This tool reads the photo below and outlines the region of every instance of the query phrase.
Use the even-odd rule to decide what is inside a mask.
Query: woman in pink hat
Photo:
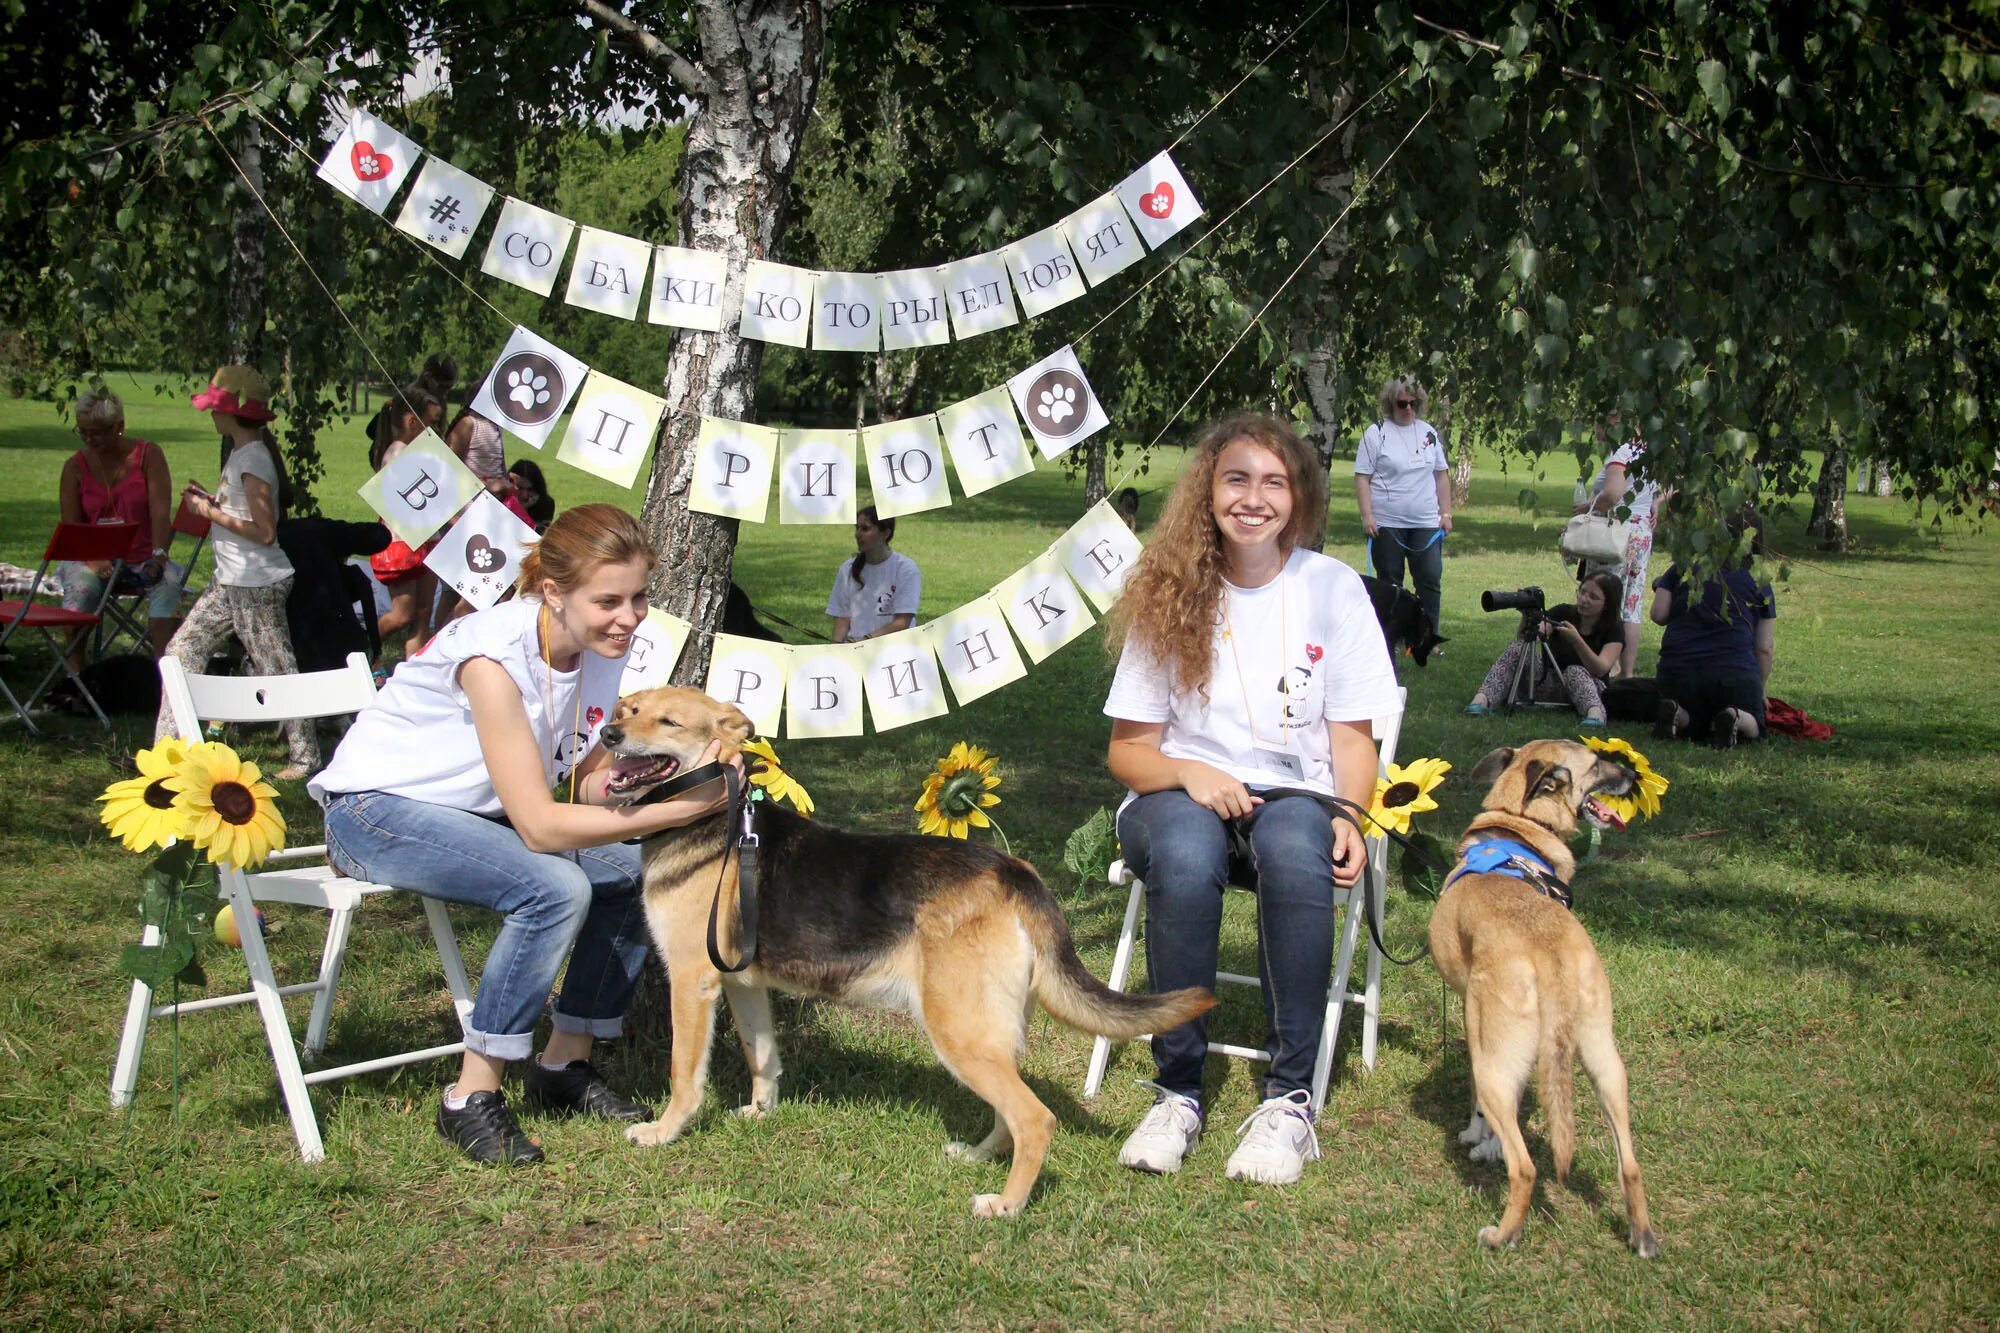
[[[183,492],[189,511],[212,522],[214,577],[166,648],[189,671],[200,671],[215,648],[233,632],[242,643],[257,675],[293,674],[298,670],[286,613],[286,601],[295,571],[276,541],[276,528],[289,504],[289,486],[279,448],[267,425],[276,417],[268,405],[269,389],[258,371],[244,365],[218,368],[208,388],[191,399],[195,407],[209,412],[228,448],[218,489],[213,495],[191,479]],[[291,765],[276,776],[301,779],[319,766],[319,748],[311,721],[285,723]],[[171,713],[164,701],[156,724],[156,739],[173,732]]]

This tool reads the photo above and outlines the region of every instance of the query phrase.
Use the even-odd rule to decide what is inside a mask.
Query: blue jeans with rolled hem
[[[1332,827],[1325,809],[1314,800],[1289,796],[1258,806],[1249,817],[1250,864],[1233,864],[1225,821],[1178,789],[1137,797],[1118,817],[1118,833],[1126,864],[1147,885],[1146,944],[1150,984],[1155,993],[1191,986],[1214,989],[1225,886],[1233,882],[1252,889],[1258,896],[1258,964],[1268,1023],[1271,1060],[1263,1094],[1270,1098],[1310,1087],[1323,1026],[1333,955]],[[1152,1046],[1160,1086],[1200,1102],[1207,1041],[1206,1016],[1154,1036]]]
[[[1441,528],[1411,528],[1379,526],[1375,537],[1370,540],[1370,557],[1378,577],[1401,588],[1406,564],[1414,584],[1414,590],[1434,632],[1439,629],[1440,621],[1444,534]]]
[[[489,953],[464,1035],[468,1049],[496,1060],[517,1060],[531,1054],[534,1028],[566,957],[570,962],[553,1020],[558,1031],[617,1038],[648,949],[638,846],[614,844],[563,854],[530,851],[512,827],[497,819],[378,791],[336,795],[327,801],[325,824],[329,860],[346,876],[501,912],[505,919]]]

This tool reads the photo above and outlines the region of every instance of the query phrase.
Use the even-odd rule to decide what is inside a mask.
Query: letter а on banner
[[[764,522],[779,439],[778,430],[747,423],[703,416],[696,446],[696,455],[688,500],[689,509],[750,522]]]
[[[629,320],[636,319],[641,301],[646,295],[646,274],[652,248],[645,242],[608,231],[582,225],[565,295],[568,304]]]
[[[413,548],[422,545],[476,495],[485,493],[477,477],[432,430],[426,430],[359,488],[358,493],[383,520],[395,536]]]

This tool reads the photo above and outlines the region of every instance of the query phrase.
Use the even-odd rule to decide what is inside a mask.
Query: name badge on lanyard
[[[1256,762],[1260,768],[1282,775],[1296,782],[1303,780],[1303,766],[1301,757],[1293,752],[1258,746],[1253,751]]]

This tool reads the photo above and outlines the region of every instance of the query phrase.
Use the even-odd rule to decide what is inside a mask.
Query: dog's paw
[[[1489,1136],[1470,1147],[1468,1155],[1470,1160],[1476,1162],[1495,1162],[1504,1160],[1504,1146],[1497,1135],[1489,1134]]]
[[[985,1150],[982,1145],[968,1143],[960,1141],[949,1141],[944,1146],[944,1155],[951,1160],[966,1163],[983,1163],[993,1160],[993,1154]]]
[[[1458,1140],[1463,1145],[1471,1146],[1492,1137],[1492,1132],[1482,1114],[1475,1112],[1466,1129],[1459,1133]]]
[[[679,1126],[671,1126],[663,1121],[654,1121],[630,1126],[624,1131],[627,1141],[640,1146],[661,1146],[671,1142],[679,1136]]]
[[[1519,1237],[1518,1232],[1512,1236],[1504,1236],[1499,1226],[1487,1226],[1480,1229],[1478,1236],[1479,1243],[1487,1249],[1512,1248],[1518,1244]]]
[[[1658,1239],[1654,1232],[1650,1228],[1639,1231],[1632,1237],[1631,1244],[1638,1257],[1645,1259],[1653,1259],[1659,1256],[1661,1249]]]
[[[771,1104],[753,1101],[735,1108],[733,1114],[740,1118],[751,1119],[762,1119],[769,1115],[772,1109]]]
[[[1008,1206],[1000,1194],[975,1194],[972,1199],[972,1215],[977,1218],[1001,1218],[1017,1216],[1020,1210],[1018,1206]]]

